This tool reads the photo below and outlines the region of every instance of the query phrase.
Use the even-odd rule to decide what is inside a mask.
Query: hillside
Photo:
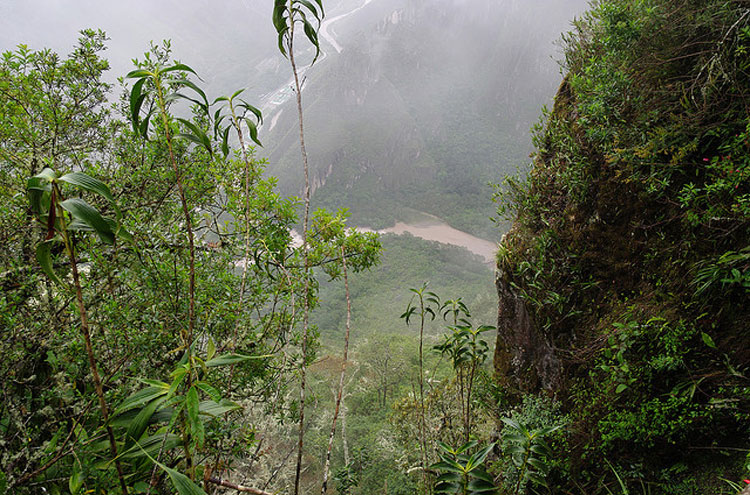
[[[324,42],[325,58],[307,72],[303,98],[310,126],[307,139],[312,169],[315,204],[333,209],[345,206],[351,209],[355,223],[378,227],[392,225],[406,207],[434,214],[455,227],[489,239],[497,237],[488,219],[492,214],[489,183],[513,171],[531,150],[528,131],[542,105],[548,101],[559,78],[553,43],[572,17],[582,10],[586,2],[455,1],[407,2],[374,0],[343,20],[331,21],[329,33],[341,41],[340,53]],[[273,174],[279,176],[282,191],[298,194],[301,189],[295,128],[296,117],[291,100],[267,109],[266,142]]]
[[[570,422],[569,434],[557,442],[558,468],[555,493],[568,493],[574,486],[584,493],[605,493],[605,486],[619,491],[618,475],[644,493],[685,494],[731,493],[723,479],[737,479],[750,471],[746,458],[750,428],[750,323],[750,122],[748,118],[750,22],[744,2],[643,0],[630,2],[603,1],[577,23],[565,40],[565,78],[535,138],[537,149],[529,178],[508,181],[498,197],[501,212],[515,220],[498,253],[499,330],[495,358],[496,373],[520,403],[521,395],[538,394],[556,397]]]

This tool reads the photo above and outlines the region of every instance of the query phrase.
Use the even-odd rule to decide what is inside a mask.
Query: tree
[[[311,63],[312,66],[320,52],[320,47],[317,32],[324,14],[322,0],[316,0],[312,3],[306,0],[274,0],[273,22],[277,32],[279,49],[283,55],[289,59],[294,79],[299,126],[299,140],[303,164],[304,180],[304,212],[302,230],[304,267],[306,272],[303,311],[302,361],[300,369],[300,394],[298,444],[294,494],[298,495],[300,487],[300,475],[303,454],[307,356],[309,333],[309,312],[310,308],[309,279],[307,273],[310,269],[308,229],[310,208],[310,184],[307,152],[305,146],[301,86],[295,55],[295,34],[298,24],[302,24],[304,33],[315,49],[315,56]],[[309,15],[316,21],[317,27],[308,20]]]

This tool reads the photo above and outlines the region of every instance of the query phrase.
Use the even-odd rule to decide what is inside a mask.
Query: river
[[[364,227],[356,227],[359,232],[374,232],[380,234],[389,234],[402,235],[407,233],[413,236],[426,240],[464,248],[477,255],[481,256],[487,265],[494,266],[495,254],[497,250],[497,244],[493,242],[472,235],[466,232],[453,228],[438,217],[420,211],[424,219],[410,223],[396,222],[392,227],[376,230]],[[298,246],[302,245],[302,239],[298,232],[292,230],[294,245]]]

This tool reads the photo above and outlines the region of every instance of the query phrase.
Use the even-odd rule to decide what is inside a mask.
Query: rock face
[[[746,9],[717,0],[675,3],[670,0],[655,0],[635,10],[634,3],[609,0],[594,3],[594,11],[577,22],[565,47],[566,76],[535,138],[537,151],[527,177],[510,181],[498,196],[501,212],[513,215],[512,226],[499,246],[497,284],[499,307],[495,369],[500,386],[509,398],[527,397],[516,410],[530,423],[541,417],[533,395],[554,395],[569,423],[555,457],[571,468],[559,477],[571,483],[551,489],[551,493],[601,493],[605,485],[614,486],[613,474],[639,466],[622,481],[635,488],[644,480],[663,480],[654,484],[657,493],[721,493],[721,479],[741,479],[746,471],[746,453],[733,447],[750,437],[750,304],[750,245],[750,157],[750,128],[746,103],[750,90],[744,44],[742,50],[725,48],[729,39],[745,40],[746,34],[736,35],[734,25],[750,29]],[[719,87],[705,71],[714,64],[744,69],[721,69],[724,79]],[[693,101],[689,95],[697,87],[712,88]],[[691,48],[697,45],[711,47],[707,52]]]
[[[503,385],[521,393],[544,391],[551,392],[558,388],[562,374],[562,365],[547,337],[538,329],[523,300],[516,292],[512,285],[509,273],[501,267],[497,268],[496,283],[499,302],[498,308],[497,339],[494,357],[494,363],[496,375]]]

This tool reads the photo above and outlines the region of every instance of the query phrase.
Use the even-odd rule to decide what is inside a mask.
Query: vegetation
[[[294,353],[302,338],[297,329],[305,280],[300,251],[292,245],[296,200],[282,198],[273,190],[274,179],[262,179],[263,165],[254,160],[245,148],[232,152],[227,135],[233,129],[243,141],[243,125],[257,143],[255,124],[261,113],[245,102],[235,103],[239,92],[215,102],[228,104],[231,125],[222,128],[220,110],[211,118],[208,99],[200,87],[186,76],[196,74],[185,64],[169,63],[170,45],[155,46],[128,76],[137,80],[114,111],[105,108],[108,87],[99,80],[107,65],[97,54],[103,49],[104,33],[86,30],[71,57],[63,61],[50,51],[32,52],[23,48],[3,55],[2,132],[4,212],[2,317],[4,327],[3,350],[10,357],[3,368],[5,401],[0,422],[3,439],[3,485],[19,493],[34,492],[40,484],[48,490],[128,492],[168,491],[169,483],[180,493],[199,493],[221,483],[235,461],[253,449],[254,427],[244,420],[248,408],[261,407],[276,415],[286,415],[288,379],[304,355]],[[326,236],[330,224],[343,225],[343,216],[320,213],[309,241],[316,263],[330,271],[345,257],[350,271],[362,270],[377,261],[379,243],[373,234]],[[191,102],[193,119],[174,117],[179,101]],[[34,217],[42,228],[38,235],[29,225]],[[131,123],[116,118],[118,112]]]
[[[743,3],[707,0],[675,3],[657,0],[599,1],[564,38],[566,75],[552,110],[547,112],[534,138],[538,151],[527,179],[510,179],[497,195],[501,214],[516,216],[497,258],[506,281],[523,299],[544,339],[555,349],[561,373],[554,390],[571,422],[568,450],[556,449],[555,456],[568,462],[559,486],[594,494],[615,490],[613,471],[626,492],[648,486],[652,493],[718,493],[725,484],[719,478],[737,479],[748,473],[744,461],[747,451],[750,386],[746,375],[748,338],[747,243],[750,233],[750,211],[744,206],[750,194],[747,163],[747,43],[750,24]],[[514,378],[524,380],[523,370]]]
[[[307,161],[302,109],[302,76],[296,56],[318,60],[321,0],[276,0],[273,17],[279,49],[290,60],[296,97],[304,197],[283,197],[255,153],[263,114],[237,92],[210,100],[192,67],[173,59],[169,42],[154,46],[120,82],[119,100],[103,82],[105,34],[87,29],[68,58],[20,46],[0,59],[0,319],[1,324],[0,491],[20,494],[243,493],[433,494],[648,493],[671,495],[736,492],[750,471],[750,386],[748,375],[750,259],[749,77],[750,13],[740,0],[600,0],[564,35],[566,75],[553,106],[536,129],[537,154],[528,177],[508,179],[496,194],[501,214],[514,223],[498,251],[499,318],[487,266],[469,252],[407,236],[379,236],[349,227],[347,209],[311,211],[313,187],[324,189],[318,201],[337,206],[352,193],[332,190],[352,178],[345,175],[325,183]],[[459,142],[473,132],[462,119],[436,127],[428,140],[433,155],[415,158],[418,174],[440,161],[436,176],[392,192],[411,207],[469,218],[473,229],[483,231],[476,212],[463,212],[459,199],[476,202],[476,181],[486,179],[486,168],[474,162],[469,180],[447,162],[480,161],[483,154]],[[497,317],[499,331],[492,375],[487,323]],[[396,212],[388,208],[357,215],[379,221]],[[430,123],[432,114],[419,105],[414,122]],[[444,132],[463,136],[455,147],[443,143]],[[310,41],[307,52],[295,45],[295,32]],[[440,93],[428,84],[414,102]],[[368,174],[354,189],[371,187],[376,175]],[[421,194],[437,192],[438,209]],[[352,138],[351,150],[370,145]],[[394,123],[390,137],[404,137]]]

